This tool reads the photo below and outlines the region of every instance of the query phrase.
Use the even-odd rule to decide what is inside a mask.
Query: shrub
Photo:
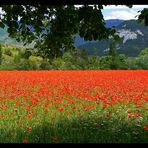
[[[9,55],[7,56],[12,56],[12,53],[9,48],[6,48],[4,54]]]
[[[35,62],[25,59],[21,59],[21,61],[17,64],[16,69],[19,70],[36,70],[38,68]]]
[[[44,60],[43,60],[40,65],[39,68],[39,69],[44,70],[48,70],[52,69],[52,67],[48,61]]]

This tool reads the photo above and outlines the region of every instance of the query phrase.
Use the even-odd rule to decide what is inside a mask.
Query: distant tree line
[[[124,70],[133,69],[148,69],[148,48],[143,49],[137,57],[127,57],[123,54],[117,54],[116,50],[116,46],[113,42],[110,46],[109,55],[103,56],[98,56],[96,53],[96,49],[94,49],[94,51],[93,55],[89,55],[87,51],[88,50],[81,50],[77,49],[68,51],[63,53],[62,57],[56,57],[52,59],[44,58],[38,55],[38,51],[36,54],[36,51],[24,48],[15,47],[0,45],[0,70],[108,70],[113,69],[117,70],[120,69]]]

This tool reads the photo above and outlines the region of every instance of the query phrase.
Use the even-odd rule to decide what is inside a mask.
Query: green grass
[[[29,120],[23,117],[28,113],[23,107],[15,105],[13,101],[9,101],[9,105],[7,101],[6,103],[9,109],[2,111],[0,114],[6,116],[0,120],[0,143],[21,143],[23,139],[27,139],[27,143],[148,143],[148,132],[142,128],[147,124],[148,118],[148,113],[146,110],[138,109],[133,105],[129,105],[127,111],[127,104],[123,104],[117,103],[112,107],[108,107],[104,109],[101,103],[95,106],[93,110],[84,111],[81,103],[77,102],[76,107],[78,109],[72,109],[72,105],[67,105],[64,111],[60,112],[56,109],[55,105],[47,107],[48,111],[46,114],[44,106],[41,102],[38,108],[32,109],[34,112],[30,111],[31,118]],[[136,113],[140,112],[142,116],[136,117],[128,118],[129,115],[128,110],[132,110],[132,113]],[[29,131],[26,130],[27,127],[31,127],[31,130]],[[89,106],[90,102],[84,102]],[[21,122],[24,124],[20,125],[20,123]]]

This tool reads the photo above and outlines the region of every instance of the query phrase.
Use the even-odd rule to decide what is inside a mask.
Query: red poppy
[[[98,127],[100,125],[97,123],[95,123],[95,126]]]
[[[45,112],[48,113],[48,109],[45,109]]]
[[[27,127],[27,131],[30,131],[32,128],[31,127]]]
[[[22,142],[23,143],[27,143],[29,141],[27,139],[23,139]]]
[[[8,108],[4,105],[2,105],[1,108],[2,110],[6,110]]]
[[[110,117],[110,114],[108,113],[107,112],[106,117]]]
[[[19,122],[20,125],[24,124],[22,123],[24,122]]]
[[[148,126],[146,124],[144,127],[144,130],[148,130]]]

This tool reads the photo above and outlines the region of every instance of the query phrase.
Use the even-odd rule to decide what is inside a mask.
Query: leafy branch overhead
[[[141,12],[141,13],[138,18],[139,22],[144,23],[146,27],[147,25],[148,27],[148,9],[146,8],[144,8]]]
[[[0,26],[4,28],[6,24],[8,27],[8,32],[10,37],[15,38],[19,41],[23,41],[25,44],[34,43],[34,48],[39,49],[39,51],[44,53],[46,57],[56,57],[62,55],[62,51],[66,51],[70,49],[74,49],[74,34],[78,34],[86,40],[100,40],[107,39],[112,36],[113,38],[118,39],[120,38],[114,33],[116,33],[115,29],[111,28],[106,28],[104,19],[101,10],[103,9],[103,5],[93,5],[95,6],[84,5],[78,8],[73,5],[64,5],[66,6],[60,5],[56,6],[46,5],[2,5],[2,10],[6,13],[0,15],[1,19]],[[145,11],[141,15],[140,19],[144,18],[147,26],[147,19]],[[132,7],[130,4],[128,7]]]

